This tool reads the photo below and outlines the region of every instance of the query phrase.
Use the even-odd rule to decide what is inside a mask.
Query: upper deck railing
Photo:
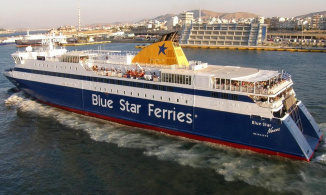
[[[268,95],[272,95],[277,94],[277,93],[293,83],[291,79],[283,79],[279,81],[278,82],[266,85],[262,85],[261,82],[252,82],[236,81],[232,83],[232,79],[230,84],[221,84],[215,83],[213,86],[214,89],[218,89],[225,90],[243,92],[255,94]]]
[[[136,51],[126,51],[110,50],[84,50],[83,52],[87,54],[102,54],[117,55],[135,55],[139,53]]]

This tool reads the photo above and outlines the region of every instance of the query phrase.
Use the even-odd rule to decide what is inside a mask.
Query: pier
[[[239,50],[253,50],[272,51],[280,51],[299,52],[313,52],[326,53],[326,47],[325,49],[321,48],[301,48],[283,47],[285,48],[279,47],[272,47],[256,46],[258,47],[250,46],[245,47],[243,46],[239,47],[231,46],[219,46],[201,45],[190,45],[180,44],[182,48],[190,48],[209,49],[220,49]],[[141,48],[141,46],[138,46],[138,48]]]
[[[60,46],[78,46],[91,45],[100,44],[111,43],[111,41],[101,41],[99,42],[90,42],[76,43],[68,43],[60,44]]]
[[[309,39],[322,40],[326,39],[326,33],[308,32],[303,32],[297,31],[295,32],[268,32],[267,37],[267,39],[273,39],[277,38],[288,39],[292,40],[295,39]]]

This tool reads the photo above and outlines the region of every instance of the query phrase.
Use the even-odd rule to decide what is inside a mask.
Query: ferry
[[[10,37],[12,38],[8,38],[4,40],[0,41],[0,45],[10,45],[15,44],[15,41],[21,39],[20,37]]]
[[[55,33],[49,34],[34,34],[30,35],[29,32],[29,31],[26,32],[28,33],[19,39],[15,40],[16,46],[19,47],[37,46],[48,45],[51,41],[53,44],[53,42],[58,45],[67,43],[67,37],[60,33],[59,35],[55,35]]]
[[[46,48],[37,48],[27,47],[25,51],[11,54],[16,65],[2,73],[19,89],[42,103],[65,110],[123,124],[196,140],[229,146],[266,154],[307,161],[311,160],[323,137],[322,133],[316,122],[303,103],[296,98],[291,75],[283,71],[264,70],[243,67],[212,65],[198,61],[188,61],[182,49],[176,40],[176,32],[172,32],[162,36],[159,41],[146,47],[138,52],[100,50],[68,51],[64,48],[56,48],[51,44]]]

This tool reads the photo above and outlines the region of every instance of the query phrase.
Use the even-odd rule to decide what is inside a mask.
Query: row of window
[[[98,88],[94,87],[94,90],[100,89],[98,90],[105,93],[107,93],[107,92],[120,94],[121,93],[118,93],[122,91],[110,89],[99,87],[101,88]],[[142,97],[146,98],[150,98],[150,96],[146,94],[137,93],[131,92],[129,92],[131,96]],[[161,97],[159,99],[163,101],[163,100],[167,100],[167,101],[171,102],[171,98],[169,97],[165,99],[163,96],[159,96]],[[178,99],[175,99],[175,102],[180,103],[180,99],[176,98]],[[155,95],[154,95],[151,96],[154,101],[156,97]],[[128,95],[126,91],[121,92],[125,95]],[[185,100],[185,104],[188,104],[188,100]]]
[[[51,72],[38,70],[32,70],[29,72],[36,74],[46,75],[60,77],[66,78],[79,79],[83,79],[82,76],[70,74],[62,73]]]
[[[239,96],[235,94],[222,93],[216,92],[211,92],[211,97],[225,99],[235,100],[239,100]]]
[[[49,67],[49,65],[48,64],[44,65],[46,64],[38,64],[34,63],[35,68],[36,66],[41,67]],[[68,66],[61,67],[60,65],[60,68],[64,69],[62,68],[67,69],[67,67]],[[70,66],[68,67],[71,71],[72,69],[72,67]],[[57,65],[53,67],[55,67],[57,70],[58,66]],[[76,68],[75,66],[75,70],[78,70],[77,66]],[[41,57],[43,56],[39,56],[37,57]]]
[[[52,72],[37,70],[32,70],[29,72],[36,74],[46,75],[59,77],[75,79],[81,80],[92,81],[96,82],[113,84],[120,85],[136,87],[141,88],[158,90],[162,91],[166,91],[173,92],[174,90],[174,88],[170,86],[165,86],[153,84],[136,82],[119,80],[114,79],[102,78],[86,76],[75,75],[73,74],[60,73]]]

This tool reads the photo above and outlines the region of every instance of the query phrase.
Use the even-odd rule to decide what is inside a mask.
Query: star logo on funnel
[[[159,51],[158,56],[161,52],[162,53],[165,55],[166,55],[165,52],[165,51],[167,48],[166,46],[165,48],[165,43],[161,46],[159,46]]]

